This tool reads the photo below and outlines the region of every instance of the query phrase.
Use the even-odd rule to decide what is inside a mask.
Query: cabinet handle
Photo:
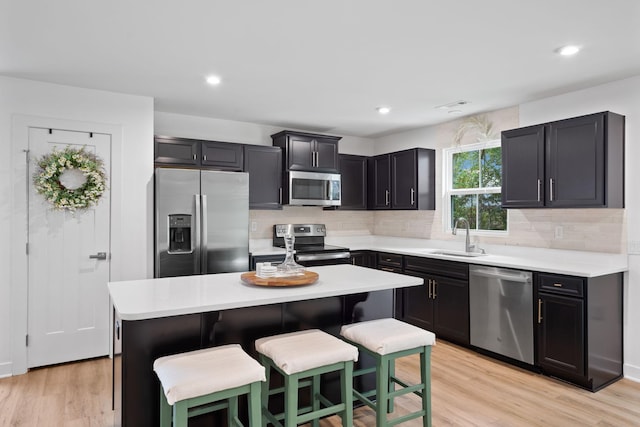
[[[383,267],[379,268],[384,271],[393,272],[395,271],[391,268]]]
[[[280,187],[279,190],[279,204],[282,204],[282,187]]]
[[[538,299],[538,324],[541,324],[542,318],[542,312],[541,314],[542,306],[542,300],[540,299]]]
[[[195,154],[193,154],[192,158],[193,156],[193,160],[196,160],[197,159],[197,155]]]
[[[411,205],[413,206],[415,201],[414,199],[415,191],[412,187],[411,190]]]
[[[539,178],[537,181],[537,201],[540,202],[541,200],[541,184],[542,182]]]
[[[550,189],[549,200],[552,201],[553,201],[554,192],[553,185],[553,178],[550,178],[549,181],[550,185]]]
[[[433,299],[436,299],[437,295],[436,293],[437,285],[437,281],[435,280],[433,280]]]
[[[385,205],[388,206],[389,204],[390,195],[389,190],[385,190]]]
[[[431,299],[432,297],[432,281],[430,278],[428,281],[428,298]]]
[[[554,283],[553,286],[556,287],[563,287],[563,284],[559,283]]]

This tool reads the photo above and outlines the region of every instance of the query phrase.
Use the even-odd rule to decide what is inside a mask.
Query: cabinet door
[[[347,155],[343,154],[339,156],[339,171],[341,175],[341,210],[367,210],[367,157],[363,156]]]
[[[431,276],[432,281],[432,297],[434,302],[433,315],[433,330],[437,335],[449,340],[465,345],[469,345],[469,286],[467,281],[460,280],[437,276]]]
[[[155,154],[154,162],[157,163],[171,165],[200,166],[200,157],[201,141],[197,140],[168,137],[156,136],[154,139],[154,150]]]
[[[544,190],[544,141],[545,129],[544,125],[538,125],[506,131],[502,133],[502,207],[540,207],[544,206],[545,195]]]
[[[329,172],[338,172],[338,142],[332,139],[316,138],[314,147],[316,159],[315,162],[315,168],[322,171]]]
[[[282,156],[280,147],[249,145],[245,145],[244,162],[244,171],[249,173],[249,209],[281,209],[282,186],[282,167],[281,169]]]
[[[434,305],[434,301],[431,294],[432,285],[429,284],[429,280],[432,280],[432,276],[423,273],[411,271],[406,271],[403,273],[424,279],[424,284],[417,286],[396,289],[396,316],[398,319],[430,331],[434,331],[433,317]]]
[[[538,296],[538,322],[537,326],[538,346],[538,363],[546,372],[561,376],[566,373],[574,378],[585,376],[585,344],[584,303],[582,299],[549,294],[540,292]]]
[[[315,154],[314,153],[315,140],[311,137],[296,135],[289,135],[287,145],[288,149],[287,152],[288,170],[309,170],[313,167]]]
[[[243,171],[243,145],[241,144],[212,141],[202,141],[202,158],[201,163],[203,167],[208,167],[220,170],[237,171]]]
[[[390,155],[382,155],[371,158],[369,164],[370,167],[369,172],[370,179],[369,180],[370,187],[369,192],[369,197],[370,207],[373,209],[391,209],[390,196],[391,198],[390,190],[391,168],[390,159]]]
[[[603,206],[605,202],[604,186],[605,178],[604,172],[605,156],[604,131],[604,115],[596,114],[550,123],[548,129],[546,161],[547,165],[547,179],[545,184],[548,192],[547,205],[553,207]]]
[[[415,150],[409,150],[391,154],[391,204],[393,209],[417,209],[417,204],[416,200],[417,194],[417,178],[418,174],[417,167],[417,154]]]

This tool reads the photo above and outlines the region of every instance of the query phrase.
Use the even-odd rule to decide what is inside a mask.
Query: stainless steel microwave
[[[290,171],[288,174],[288,204],[292,205],[307,206],[340,206],[341,202],[341,181],[340,174],[324,173],[300,171]]]

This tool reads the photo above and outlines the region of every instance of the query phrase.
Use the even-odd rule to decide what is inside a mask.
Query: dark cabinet
[[[372,268],[377,268],[377,252],[373,251],[363,250],[357,251],[351,251],[351,263],[354,265]]]
[[[545,374],[551,375],[594,391],[622,377],[622,274],[615,274],[593,278],[585,278],[543,273],[538,273],[536,278],[537,288],[537,364]]]
[[[398,289],[396,297],[397,302],[396,315],[402,320],[431,331],[441,338],[464,345],[469,345],[469,298],[468,265],[464,263],[417,257],[406,256],[404,263],[404,273],[425,279],[423,286]]]
[[[609,112],[599,113],[502,132],[502,206],[506,208],[551,207],[573,208],[578,207],[601,207],[624,208],[624,116]]]
[[[282,209],[282,182],[281,149],[278,147],[253,145],[245,145],[244,160],[244,171],[249,173],[249,209]]]
[[[290,131],[282,131],[271,136],[274,146],[280,147],[283,151],[284,167],[288,170],[318,171],[321,172],[338,172],[338,141],[342,138],[337,136],[321,135]]]
[[[191,139],[185,138],[161,136],[155,136],[154,141],[155,163],[161,165],[181,166],[232,171],[241,171],[243,168],[243,145],[232,143]]]
[[[341,205],[339,209],[344,210],[367,210],[367,157],[354,155],[341,154],[339,157],[339,170],[341,177]]]
[[[370,190],[370,205],[371,209],[431,210],[435,209],[435,150],[419,148],[407,150],[371,157],[369,174]]]

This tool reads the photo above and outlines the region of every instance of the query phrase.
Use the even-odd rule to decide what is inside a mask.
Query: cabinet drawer
[[[405,256],[405,270],[409,270],[428,273],[440,276],[468,280],[469,270],[467,263],[419,257],[409,256]]]
[[[567,276],[538,273],[538,289],[541,291],[551,292],[559,294],[575,296],[580,297],[584,297],[584,288],[585,278]]]
[[[388,266],[395,267],[402,270],[402,255],[386,253],[378,253],[377,261],[379,266]]]

